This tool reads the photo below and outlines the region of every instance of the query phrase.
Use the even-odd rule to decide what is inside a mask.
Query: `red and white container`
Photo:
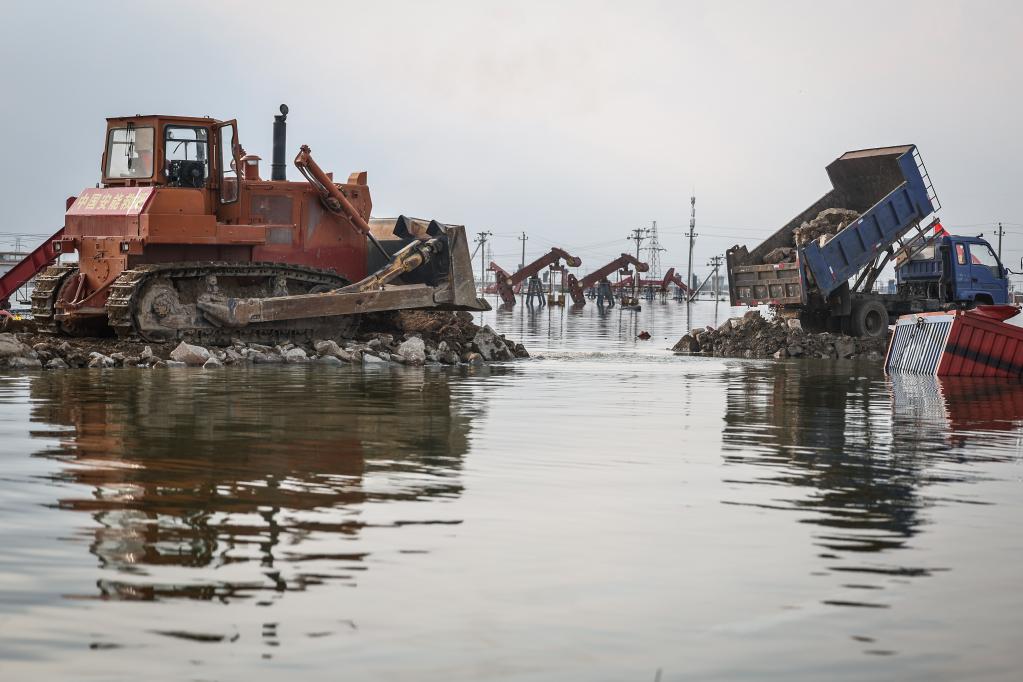
[[[904,315],[897,320],[885,361],[885,374],[929,374],[939,376],[957,376],[1019,378],[1023,377],[1023,327],[1004,322],[1020,313],[1020,307],[1007,305],[992,305],[965,311],[953,311]]]

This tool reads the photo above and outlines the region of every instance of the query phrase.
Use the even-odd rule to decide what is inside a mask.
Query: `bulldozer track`
[[[78,269],[73,265],[59,265],[47,268],[44,272],[37,276],[32,296],[32,315],[39,333],[56,334],[62,333],[54,317],[54,306],[62,284],[68,276]]]
[[[150,341],[164,341],[168,339],[149,338],[137,323],[139,298],[147,283],[159,277],[174,280],[203,278],[212,275],[228,277],[276,277],[284,275],[290,280],[297,280],[308,285],[335,288],[349,284],[348,280],[334,272],[305,266],[266,262],[247,263],[213,262],[209,263],[166,263],[141,265],[123,272],[112,284],[106,304],[108,323],[121,338],[139,338]],[[177,330],[176,337],[197,343],[214,345],[230,343],[232,339],[243,336],[246,340],[273,343],[311,336],[325,326],[314,321],[306,321],[306,326],[283,323],[267,323],[250,325],[242,329],[208,326]]]

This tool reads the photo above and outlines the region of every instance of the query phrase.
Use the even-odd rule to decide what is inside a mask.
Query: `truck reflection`
[[[901,548],[921,529],[923,510],[934,502],[926,497],[926,487],[935,482],[969,481],[974,475],[973,464],[1002,456],[997,452],[1018,452],[1020,428],[1023,423],[1023,384],[999,380],[939,379],[932,377],[900,377],[888,384],[875,373],[835,363],[776,363],[769,365],[735,365],[730,370],[723,437],[726,462],[749,466],[750,477],[737,477],[746,482],[779,487],[770,502],[741,500],[735,502],[798,511],[800,521],[821,527],[814,539],[828,558],[839,558],[839,553],[879,553]],[[969,445],[979,439],[1003,438],[1005,447],[985,450],[989,454],[979,455]],[[919,575],[918,569],[896,568],[836,567],[832,569]]]
[[[453,393],[447,375],[409,369],[384,373],[353,371],[256,371],[207,372],[180,371],[50,373],[33,379],[33,420],[46,427],[36,435],[61,434],[60,446],[38,454],[62,461],[66,495],[58,501],[59,507],[92,515],[90,550],[104,570],[99,585],[99,598],[147,600],[174,597],[226,600],[267,590],[283,592],[334,579],[353,583],[374,548],[361,537],[366,527],[397,527],[410,524],[458,524],[438,506],[417,503],[461,495],[460,472],[472,421],[482,408]]]
[[[1023,382],[1013,379],[964,377],[942,377],[911,375],[897,375],[889,378],[892,407],[895,418],[903,428],[924,429],[937,429],[945,432],[947,442],[952,445],[965,445],[977,431],[1017,432],[1023,424]]]

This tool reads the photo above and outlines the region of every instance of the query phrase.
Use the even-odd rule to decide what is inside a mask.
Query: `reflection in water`
[[[369,553],[355,542],[368,523],[362,518],[369,505],[443,499],[461,494],[459,476],[470,426],[480,409],[451,394],[445,374],[403,369],[384,381],[359,371],[261,371],[257,382],[249,372],[151,372],[142,377],[132,371],[50,373],[32,379],[33,422],[66,427],[59,446],[39,454],[64,462],[58,479],[88,486],[87,492],[59,499],[60,507],[93,515],[91,551],[109,573],[98,583],[101,598],[147,600],[171,597],[226,600],[263,590],[285,592],[327,581],[354,582]],[[443,507],[427,507],[427,519],[390,518],[385,525],[459,522],[443,516]]]
[[[924,494],[930,484],[977,480],[972,467],[980,462],[1005,461],[1013,456],[999,453],[1018,452],[1018,428],[1023,421],[1023,384],[1000,381],[948,381],[929,377],[901,378],[889,383],[872,372],[855,372],[842,363],[791,362],[733,366],[729,375],[723,444],[726,463],[752,465],[761,473],[743,483],[779,486],[771,502],[759,506],[800,512],[799,521],[820,527],[814,541],[825,550],[821,557],[833,563],[828,571],[883,576],[914,576],[931,574],[937,567],[901,566],[889,551],[905,548],[926,522],[925,510],[935,501]],[[981,456],[967,447],[981,437],[988,444],[1000,437],[1008,447],[986,449]],[[874,606],[878,603],[826,601],[833,605]],[[875,588],[879,585],[854,584],[846,587]],[[946,501],[974,502],[966,498]]]

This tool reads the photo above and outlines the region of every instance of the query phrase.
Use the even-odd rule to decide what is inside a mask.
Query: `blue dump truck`
[[[936,218],[925,226],[922,222],[940,208],[926,169],[914,144],[846,152],[826,167],[834,188],[751,251],[737,244],[726,253],[731,305],[770,305],[782,317],[798,317],[806,329],[814,331],[840,331],[857,336],[881,336],[898,315],[1008,302],[1008,273],[988,243],[979,237],[948,236]],[[889,263],[896,269],[896,293],[876,293],[873,285]]]

